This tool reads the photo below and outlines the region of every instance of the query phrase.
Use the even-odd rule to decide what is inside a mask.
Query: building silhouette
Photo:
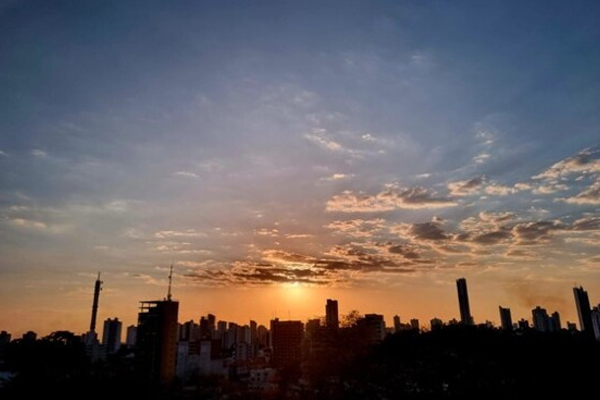
[[[580,327],[581,331],[586,332],[590,334],[593,333],[593,329],[590,304],[587,292],[580,286],[579,288],[575,287],[573,290],[577,309],[579,320]]]
[[[127,327],[126,336],[126,345],[130,347],[132,347],[136,345],[137,331],[137,326],[133,325],[131,325]]]
[[[365,336],[367,342],[371,344],[379,343],[385,338],[386,332],[384,319],[383,315],[375,314],[365,314],[364,317],[359,320],[357,324],[359,328],[363,329]]]
[[[399,332],[400,332],[402,328],[400,316],[396,315],[393,318],[394,328],[394,332],[398,333]]]
[[[600,304],[592,309],[591,314],[592,324],[595,338],[600,341]]]
[[[413,318],[413,319],[410,320],[410,329],[415,330],[420,330],[420,324],[418,319]]]
[[[438,329],[443,327],[443,321],[437,317],[430,320],[430,326],[431,330]]]
[[[0,346],[7,344],[11,341],[11,334],[4,330],[0,332]]]
[[[336,329],[339,327],[339,323],[338,304],[337,300],[327,299],[326,308],[326,326],[331,329]]]
[[[459,304],[461,319],[461,323],[467,325],[474,325],[473,318],[471,315],[467,287],[467,283],[465,278],[460,278],[456,280],[458,294]]]
[[[109,319],[104,320],[103,333],[102,344],[104,348],[106,354],[113,354],[117,352],[121,345],[121,340],[122,322],[117,319],[119,318]]]
[[[277,318],[271,321],[272,362],[275,367],[282,367],[299,364],[301,359],[301,348],[303,337],[304,327],[302,321],[281,321]]]
[[[549,321],[549,328],[550,332],[559,332],[562,328],[561,320],[560,317],[559,313],[556,311],[550,316]]]
[[[511,312],[510,308],[504,308],[501,306],[499,306],[499,310],[502,329],[512,331],[513,327]]]
[[[175,377],[176,369],[178,318],[178,301],[164,300],[162,301],[146,301],[140,302],[140,312],[138,316],[138,322],[136,346],[136,357],[138,369],[143,376],[152,382],[165,385],[172,383]]]

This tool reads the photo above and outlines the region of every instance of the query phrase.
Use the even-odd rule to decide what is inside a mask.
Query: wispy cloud
[[[372,195],[366,194],[362,192],[356,193],[349,191],[345,191],[340,194],[334,196],[327,202],[326,211],[331,212],[345,212],[349,213],[366,212],[380,212],[398,209],[430,209],[450,207],[458,205],[454,200],[442,196],[438,196],[434,193],[422,187],[405,188],[394,185],[389,185],[389,187],[376,194]]]
[[[186,171],[178,171],[173,174],[176,176],[178,176],[188,178],[192,178],[196,179],[200,177],[196,174],[197,173]]]

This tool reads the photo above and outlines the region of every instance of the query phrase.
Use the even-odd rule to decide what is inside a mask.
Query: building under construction
[[[171,300],[172,265],[169,277],[169,288],[166,300],[140,302],[140,311],[138,317],[136,356],[139,371],[147,379],[154,383],[165,385],[171,384],[175,380],[176,369],[178,317],[178,302]]]

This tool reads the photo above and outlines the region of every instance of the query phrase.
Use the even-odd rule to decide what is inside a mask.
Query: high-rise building
[[[11,341],[11,334],[4,330],[0,332],[0,346],[7,344]]]
[[[279,367],[299,364],[301,357],[301,346],[303,338],[304,327],[302,321],[280,321],[278,318],[271,321],[271,339],[273,352],[272,357],[273,365]]]
[[[461,323],[467,325],[473,325],[473,318],[471,315],[467,287],[467,283],[465,278],[460,278],[456,280],[458,294],[459,304],[461,319]]]
[[[420,330],[420,324],[418,319],[417,319],[414,318],[410,320],[410,329],[415,330]]]
[[[122,322],[117,319],[119,318],[109,319],[104,320],[103,333],[102,344],[104,347],[106,354],[112,354],[116,353],[119,349],[121,345],[121,340]]]
[[[502,329],[506,330],[510,330],[509,331],[513,329],[513,325],[512,321],[511,312],[510,308],[504,308],[501,306],[499,306],[499,310],[501,322]]]
[[[532,314],[533,326],[535,330],[542,332],[546,332],[550,331],[550,326],[549,317],[547,313],[546,309],[539,306],[532,310]]]
[[[326,308],[326,326],[331,329],[337,329],[339,326],[338,304],[337,300],[327,299]]]
[[[591,311],[590,304],[587,292],[581,286],[573,288],[576,305],[578,314],[580,327],[581,331],[589,333],[593,333],[593,328],[591,316]]]
[[[443,322],[441,319],[437,318],[434,318],[430,320],[430,326],[431,330],[438,329],[442,327],[443,327]]]
[[[403,329],[402,328],[400,316],[396,315],[393,318],[394,328],[394,332],[398,333],[399,332]]]
[[[521,330],[526,330],[530,328],[529,321],[526,320],[522,318],[518,322],[518,328]]]
[[[179,325],[179,341],[184,341],[191,342],[195,341],[199,339],[199,326],[192,320],[191,320]]]
[[[205,317],[201,317],[200,322],[200,339],[210,339],[216,336],[215,331],[216,331],[215,327],[216,319],[215,315],[209,314]]]
[[[365,314],[363,318],[358,321],[358,326],[363,329],[366,335],[366,339],[369,343],[374,344],[380,342],[385,338],[386,332],[384,319],[383,315],[375,314]]]
[[[556,310],[549,318],[549,331],[552,332],[559,332],[562,328],[560,317],[559,313]]]
[[[591,314],[592,324],[594,332],[594,335],[597,340],[600,340],[600,304],[592,309]]]
[[[136,345],[137,330],[137,326],[133,325],[131,325],[127,327],[126,336],[126,344],[128,347],[132,347]]]
[[[138,318],[137,341],[136,345],[137,349],[136,358],[140,371],[154,383],[167,384],[172,383],[175,377],[176,369],[178,314],[178,301],[164,300],[162,301],[147,301],[141,302]]]

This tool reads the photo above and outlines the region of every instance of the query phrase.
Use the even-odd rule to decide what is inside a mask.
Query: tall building
[[[461,323],[467,325],[473,325],[473,318],[471,315],[467,287],[467,283],[465,278],[460,278],[456,280],[458,294],[459,304],[461,319]]]
[[[434,318],[430,320],[430,326],[431,330],[438,329],[442,327],[443,327],[443,322],[441,319],[437,318]]]
[[[131,325],[127,327],[126,336],[126,344],[128,347],[132,347],[136,345],[137,331],[137,326],[133,325]]]
[[[11,341],[11,334],[4,330],[0,332],[0,346],[7,344]]]
[[[205,317],[201,317],[200,322],[200,339],[210,339],[217,335],[215,333],[216,329],[215,325],[216,323],[216,318],[214,314],[209,314]]]
[[[326,326],[331,329],[337,329],[339,326],[338,304],[337,300],[327,299],[326,308]]]
[[[420,330],[420,324],[418,319],[417,319],[414,318],[410,320],[410,329],[415,330]]]
[[[393,318],[394,328],[394,332],[399,333],[402,329],[400,316],[396,315]]]
[[[372,344],[380,342],[385,338],[386,332],[384,319],[383,315],[373,314],[365,314],[363,318],[358,321],[358,326],[364,329],[366,336],[367,341]]]
[[[593,328],[591,316],[591,311],[590,304],[587,292],[581,286],[573,288],[576,305],[578,314],[580,327],[581,331],[589,333],[593,333]]]
[[[136,345],[137,351],[136,358],[140,372],[154,383],[167,384],[172,383],[175,377],[176,369],[178,314],[178,301],[164,300],[162,301],[144,301],[140,303],[140,311],[138,318],[137,341]]]
[[[192,320],[191,320],[179,325],[179,341],[195,341],[199,339],[199,326]]]
[[[272,348],[273,352],[272,357],[273,365],[279,367],[299,364],[301,357],[301,346],[303,338],[304,327],[302,321],[280,321],[278,318],[271,321],[271,334]]]
[[[504,308],[501,306],[499,306],[499,310],[502,329],[512,331],[513,327],[511,312],[510,308]]]
[[[591,314],[592,324],[594,332],[594,335],[597,340],[600,340],[600,304],[592,309]]]
[[[113,354],[117,352],[121,345],[121,340],[122,322],[117,319],[119,318],[109,319],[104,320],[103,332],[103,336],[102,343],[104,347],[106,354]]]
[[[552,332],[559,332],[562,328],[560,317],[559,313],[556,310],[549,318],[549,331]]]
[[[550,319],[547,313],[546,309],[545,309],[538,306],[532,310],[532,314],[533,326],[535,330],[542,332],[550,332]]]

